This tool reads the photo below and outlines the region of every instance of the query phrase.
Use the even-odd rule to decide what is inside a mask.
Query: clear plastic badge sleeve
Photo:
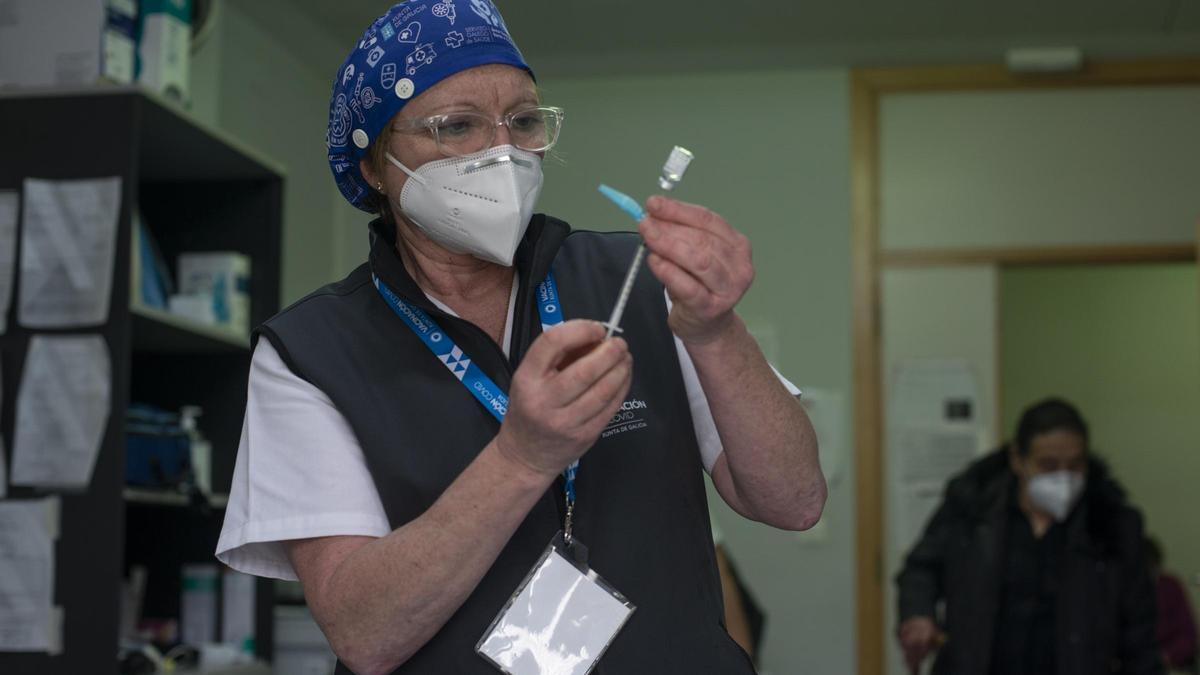
[[[513,675],[586,675],[591,672],[609,645],[634,611],[636,607],[573,555],[559,532],[477,644],[476,651],[501,671]]]

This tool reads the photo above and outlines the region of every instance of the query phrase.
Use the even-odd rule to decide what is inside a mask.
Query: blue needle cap
[[[631,216],[635,221],[639,221],[644,217],[645,213],[640,204],[635,200],[629,196],[604,184],[600,184],[598,190],[605,196],[621,209]]]

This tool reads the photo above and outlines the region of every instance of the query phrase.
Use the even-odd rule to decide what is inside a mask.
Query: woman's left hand
[[[646,202],[647,215],[639,222],[639,229],[649,251],[648,264],[652,272],[665,286],[673,304],[668,322],[673,332],[687,344],[699,345],[711,342],[733,325],[733,309],[752,283],[754,274],[749,240],[720,216],[706,208],[653,195]]]

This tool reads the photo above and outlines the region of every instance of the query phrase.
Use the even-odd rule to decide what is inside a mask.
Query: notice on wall
[[[0,500],[0,651],[11,651],[60,653],[62,645],[62,613],[53,604],[55,570],[54,545],[59,533],[59,499],[54,497],[38,500]]]
[[[969,364],[963,359],[914,359],[903,361],[896,367],[888,403],[889,426],[929,426],[946,423],[973,426],[979,423],[979,396],[977,379]]]
[[[19,194],[15,191],[0,191],[0,335],[7,331],[7,318],[11,303],[15,274],[16,236],[17,232]]]
[[[901,362],[895,370],[888,402],[888,423],[887,454],[898,469],[893,478],[907,485],[926,484],[940,484],[966,466],[978,454],[982,436],[977,379],[965,359],[913,359]]]
[[[64,328],[99,325],[106,321],[109,311],[121,193],[121,178],[112,178],[60,181],[29,179],[24,180],[20,268],[21,274],[18,314],[20,323],[28,328]]]
[[[894,507],[900,520],[894,524],[897,528],[898,541],[904,548],[916,541],[941,500],[946,482],[966,468],[976,457],[982,442],[981,436],[975,428],[949,425],[927,427],[911,426],[894,430],[891,436],[890,456],[898,463],[898,483],[893,486]]]
[[[820,466],[827,482],[831,486],[838,484],[841,480],[850,450],[845,438],[846,412],[844,395],[840,392],[822,388],[804,386],[801,401],[817,436]]]
[[[97,335],[39,336],[32,337],[18,393],[11,482],[16,485],[74,489],[86,488],[89,484],[109,416],[111,389],[111,367],[109,351],[103,338]]]
[[[890,469],[889,508],[894,514],[891,539],[897,552],[903,552],[916,541],[940,502],[947,482],[975,460],[986,443],[986,434],[980,419],[978,382],[968,362],[962,359],[913,359],[900,362],[893,372],[892,386],[889,392],[886,449]]]
[[[963,469],[977,456],[980,443],[979,432],[973,427],[960,427],[949,425],[926,426],[906,425],[893,430],[890,456],[899,462],[900,478],[905,484],[940,484]]]
[[[899,515],[901,519],[900,525],[899,540],[906,546],[913,544],[919,539],[925,528],[941,502],[944,491],[938,486],[925,485],[907,487],[903,489],[903,508]]]

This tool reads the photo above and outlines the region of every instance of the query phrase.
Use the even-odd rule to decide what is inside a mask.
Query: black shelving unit
[[[0,189],[19,189],[25,177],[57,180],[117,176],[123,179],[110,314],[102,326],[74,330],[32,331],[17,324],[18,277],[6,333],[0,337],[3,388],[0,429],[11,456],[17,393],[29,341],[34,334],[99,334],[106,340],[112,360],[112,407],[91,482],[86,490],[62,494],[61,535],[56,546],[55,603],[65,610],[62,655],[0,653],[0,671],[8,675],[67,675],[117,673],[118,589],[131,564],[148,566],[147,615],[178,615],[181,564],[212,561],[232,474],[243,414],[250,352],[248,336],[195,323],[140,304],[131,297],[131,233],[135,206],[172,269],[180,252],[238,251],[252,258],[251,324],[262,322],[278,310],[283,173],[275,164],[220,132],[196,121],[172,104],[136,88],[102,87],[76,90],[0,92]],[[200,501],[125,488],[124,412],[131,400],[174,410],[187,403],[204,407],[201,428],[213,446],[212,475],[214,498]],[[272,651],[272,583],[258,582],[256,652],[267,661]],[[9,487],[9,498],[31,498],[47,494],[34,489]]]

